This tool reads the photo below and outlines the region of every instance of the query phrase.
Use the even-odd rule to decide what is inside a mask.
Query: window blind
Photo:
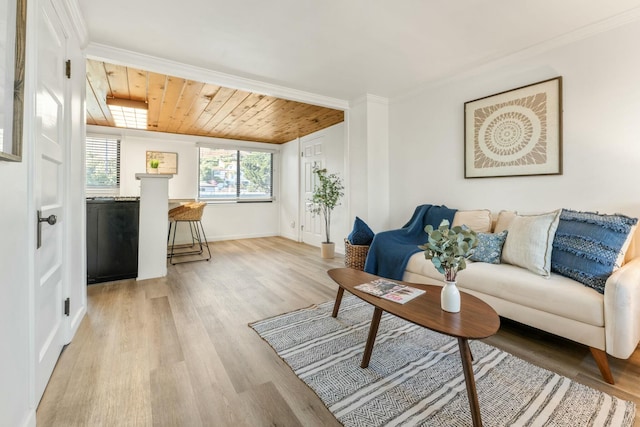
[[[112,137],[88,136],[86,139],[86,183],[87,189],[119,189],[120,181],[120,140]]]

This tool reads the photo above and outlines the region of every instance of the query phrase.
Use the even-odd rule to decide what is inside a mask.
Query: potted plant
[[[151,169],[151,173],[158,173],[159,161],[158,159],[151,159],[149,163],[149,165]]]
[[[335,243],[332,242],[330,237],[331,219],[331,215],[334,208],[339,205],[340,198],[344,196],[342,179],[335,173],[329,174],[325,168],[314,167],[313,172],[316,175],[317,179],[311,201],[313,205],[310,212],[314,215],[322,215],[324,220],[326,241],[322,242],[321,253],[323,258],[333,258],[335,253]]]
[[[449,228],[450,222],[445,219],[440,224],[436,230],[431,225],[427,225],[424,229],[428,236],[428,242],[419,248],[424,250],[425,258],[431,260],[437,270],[444,275],[445,283],[441,293],[441,306],[443,310],[450,312],[460,312],[460,295],[456,285],[456,278],[458,271],[466,269],[466,261],[472,254],[478,243],[477,234],[465,225]]]

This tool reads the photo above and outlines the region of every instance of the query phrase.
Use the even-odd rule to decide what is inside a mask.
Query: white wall
[[[174,152],[178,154],[178,172],[169,182],[169,199],[195,199],[198,195],[199,170],[198,163],[198,143],[222,146],[277,150],[281,149],[277,145],[252,142],[189,136],[156,132],[125,130],[95,126],[87,126],[87,132],[93,134],[107,134],[119,136],[121,140],[121,183],[120,196],[140,196],[140,181],[135,179],[135,174],[146,172],[146,151],[157,151]],[[202,221],[207,239],[211,241],[272,236],[279,235],[279,188],[280,154],[276,151],[274,155],[274,193],[277,197],[275,201],[270,203],[210,203],[205,209]],[[182,225],[175,243],[185,243],[188,239]]]
[[[505,208],[523,211],[544,211],[563,207],[609,213],[620,212],[636,217],[640,216],[640,205],[638,168],[640,164],[640,83],[640,57],[637,46],[640,35],[640,23],[635,23],[527,57],[508,59],[440,85],[393,101],[390,107],[390,200],[392,224],[396,228],[408,219],[416,205],[424,203],[444,204],[457,209],[488,208],[495,212]],[[463,104],[468,101],[557,76],[563,76],[564,131],[563,135],[564,173],[558,176],[548,176],[464,179]]]
[[[300,196],[300,149],[299,138],[282,145],[281,153],[281,163],[280,186],[279,201],[280,199],[279,227],[280,235],[295,241],[299,241],[300,237],[299,233],[300,227],[300,204],[299,200]]]
[[[29,348],[30,344],[29,289],[29,247],[27,238],[33,216],[28,210],[28,195],[27,191],[28,173],[27,161],[19,163],[0,162],[0,197],[3,207],[0,211],[0,223],[4,224],[2,243],[0,247],[0,284],[2,288],[2,296],[0,302],[0,369],[0,426],[19,426],[24,425],[29,414],[34,409],[30,407],[30,395],[31,386]],[[23,158],[30,156],[30,147],[24,146]]]
[[[198,149],[193,141],[181,141],[178,135],[171,139],[163,139],[155,138],[151,135],[143,137],[125,135],[121,140],[121,177],[120,196],[140,196],[140,180],[135,179],[135,173],[146,173],[146,151],[152,151],[173,152],[177,153],[178,161],[177,173],[169,181],[169,199],[195,199],[198,195]]]
[[[369,95],[367,111],[367,148],[368,194],[368,224],[374,230],[383,230],[389,228],[389,193],[390,189],[389,176],[389,131],[388,122],[389,112],[387,99]]]
[[[349,210],[352,217],[358,216],[369,223],[371,219],[368,214],[369,186],[368,188],[367,130],[367,104],[364,99],[352,103],[348,113],[348,146],[347,150],[348,154],[348,178],[347,185],[349,190],[348,194],[349,200]]]
[[[348,117],[348,166],[349,210],[352,221],[357,216],[364,220],[375,232],[389,229],[389,118],[388,99],[368,94],[352,102]]]

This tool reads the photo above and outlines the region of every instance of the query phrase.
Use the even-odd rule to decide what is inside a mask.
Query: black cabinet
[[[103,282],[137,277],[138,267],[138,239],[139,217],[139,200],[120,201],[113,199],[96,199],[87,201],[87,284]]]

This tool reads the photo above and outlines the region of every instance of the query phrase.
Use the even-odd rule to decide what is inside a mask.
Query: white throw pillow
[[[459,210],[455,213],[451,227],[465,225],[475,232],[481,232],[486,233],[490,232],[492,223],[491,212],[490,210]]]
[[[502,262],[522,267],[542,276],[549,277],[551,269],[551,257],[553,241],[558,224],[560,210],[537,215],[515,215],[509,224],[507,238],[504,245],[502,255]]]

